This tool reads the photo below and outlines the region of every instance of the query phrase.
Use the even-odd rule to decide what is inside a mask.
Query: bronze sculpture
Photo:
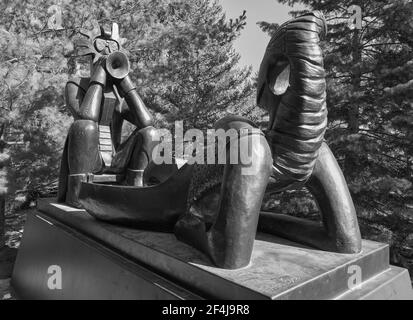
[[[326,35],[327,30],[325,20],[321,13],[315,12],[294,19],[282,25],[272,37],[266,51],[259,73],[257,103],[268,110],[270,114],[270,120],[266,136],[272,151],[273,163],[271,176],[266,192],[274,193],[306,186],[317,200],[324,226],[318,224],[284,215],[262,212],[259,219],[259,230],[280,236],[321,249],[343,253],[358,253],[361,249],[361,238],[354,206],[343,175],[333,155],[324,140],[324,133],[327,127],[326,88],[322,52],[319,45],[320,39]],[[209,212],[211,207],[219,208],[222,204],[226,185],[230,185],[237,178],[223,178],[220,197],[212,190],[204,196],[208,201],[198,200],[188,209],[188,213],[179,220],[175,231],[180,239],[197,247],[209,255],[216,264],[228,268],[238,268],[247,265],[252,251],[249,237],[244,234],[242,240],[239,235],[253,229],[251,225],[233,223],[243,221],[240,216],[248,212],[247,207],[233,205],[239,216],[232,221],[228,215],[225,221],[221,222],[218,214],[214,216],[215,224],[208,222],[211,218],[201,212]],[[250,182],[239,183],[236,188],[238,197],[242,197],[243,201],[255,205],[255,201],[262,201],[262,194],[248,194]],[[220,247],[209,238],[218,228]],[[238,249],[237,253],[224,246],[229,243]],[[216,258],[229,255],[229,260]],[[227,190],[228,195],[233,196],[233,190]]]
[[[232,143],[227,143],[227,162],[220,165],[185,165],[180,168],[176,165],[154,165],[151,161],[150,152],[155,144],[153,137],[155,129],[151,126],[151,117],[127,77],[117,81],[112,62],[119,59],[125,64],[123,56],[109,52],[112,56],[105,67],[97,62],[88,90],[79,110],[98,110],[101,103],[97,97],[103,90],[106,72],[111,75],[110,79],[121,92],[129,106],[131,118],[140,130],[135,135],[142,137],[129,143],[134,149],[133,154],[128,147],[116,147],[117,137],[113,135],[117,152],[114,159],[123,164],[108,167],[102,166],[102,156],[98,154],[97,116],[76,121],[71,129],[63,158],[59,199],[75,206],[82,206],[92,215],[101,220],[144,228],[175,232],[177,238],[206,253],[217,266],[230,269],[240,268],[249,264],[257,227],[264,232],[275,234],[322,249],[345,253],[355,253],[361,251],[361,239],[354,206],[345,181],[337,162],[324,141],[324,133],[327,127],[326,88],[322,52],[319,45],[320,40],[326,33],[326,23],[321,13],[313,12],[289,21],[280,27],[270,41],[260,69],[258,85],[258,104],[270,112],[269,128],[265,136],[252,122],[237,116],[227,116],[214,126],[226,130],[233,129],[238,131],[238,141],[248,141],[248,151],[254,160],[247,165],[228,161]],[[290,217],[268,213],[260,213],[260,207],[265,192],[273,193],[306,186],[314,196],[319,206],[324,226]],[[92,174],[105,172],[120,173],[125,167],[129,167],[129,174],[134,173],[134,178],[119,183],[101,184],[88,178]],[[241,172],[246,167],[253,168],[257,174],[247,176]],[[111,125],[114,130],[117,119],[114,112]],[[91,138],[81,142],[85,134]],[[93,93],[93,99],[86,99]]]
[[[332,153],[324,141],[324,133],[327,127],[326,88],[322,51],[318,42],[327,35],[327,25],[323,15],[317,11],[299,17],[280,26],[270,41],[263,59],[259,73],[257,102],[261,106],[268,109],[270,113],[270,120],[267,136],[272,150],[274,161],[273,173],[267,192],[277,192],[288,189],[306,186],[317,201],[322,218],[324,228],[306,221],[281,215],[261,214],[260,225],[263,231],[275,234],[322,249],[345,253],[358,253],[361,249],[361,238],[354,206],[344,177]]]
[[[108,32],[101,28],[101,34],[87,33],[83,34],[89,38],[80,43],[83,50],[80,54],[91,56],[91,77],[72,80],[67,83],[65,93],[67,106],[71,111],[75,119],[69,131],[63,153],[59,181],[59,189],[58,200],[80,208],[79,197],[81,182],[87,180],[87,175],[105,173],[118,174],[123,183],[129,185],[142,185],[142,179],[143,171],[149,162],[151,153],[153,132],[152,117],[146,108],[129,76],[129,66],[127,58],[122,52],[117,24],[113,24],[112,31]],[[127,120],[138,127],[125,142],[121,143],[121,133],[123,120]]]

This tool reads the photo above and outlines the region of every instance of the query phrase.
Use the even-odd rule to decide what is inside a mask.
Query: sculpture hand
[[[129,108],[131,117],[130,121],[139,128],[146,128],[144,127],[152,126],[153,122],[152,116],[146,107],[145,104],[139,95],[134,84],[129,75],[128,75],[121,80],[116,80],[115,84],[121,97],[124,98]]]
[[[87,120],[91,120],[96,122],[99,120],[100,112],[103,90],[106,85],[107,76],[106,71],[104,67],[105,59],[101,58],[94,66],[88,89],[84,98],[81,105],[79,114],[80,114],[81,119]]]
[[[107,73],[114,79],[118,81],[120,81],[125,78],[129,74],[130,66],[129,61],[126,55],[119,51],[117,51],[112,53],[108,56],[107,57],[105,65]]]
[[[97,62],[93,64],[93,69],[91,75],[90,83],[96,83],[100,84],[104,87],[106,85],[107,77],[107,73],[105,69],[106,59],[105,57],[100,57],[98,61]]]

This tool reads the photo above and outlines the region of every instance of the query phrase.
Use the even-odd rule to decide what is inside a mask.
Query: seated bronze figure
[[[119,180],[127,185],[141,186],[144,169],[150,161],[152,136],[154,132],[152,125],[152,117],[146,108],[128,74],[129,66],[126,56],[122,53],[117,25],[113,23],[112,32],[107,32],[102,28],[100,34],[84,34],[89,38],[79,44],[82,50],[81,54],[91,56],[91,77],[71,80],[66,84],[66,106],[71,110],[75,120],[69,131],[63,152],[60,175],[58,201],[64,201],[72,206],[80,208],[79,195],[82,180],[86,181],[88,175],[107,173],[117,175]],[[134,124],[137,128],[125,142],[121,143],[122,125],[125,119]]]
[[[338,164],[324,140],[324,133],[327,127],[326,86],[322,52],[319,42],[327,33],[325,18],[316,11],[282,24],[270,40],[260,70],[258,82],[258,105],[267,109],[271,115],[266,135],[250,121],[238,116],[228,116],[216,123],[214,128],[227,130],[234,129],[239,133],[237,140],[247,142],[251,163],[230,163],[229,156],[233,151],[231,142],[226,145],[226,164],[186,164],[179,168],[176,164],[155,165],[151,160],[151,152],[156,144],[153,138],[156,130],[151,125],[151,117],[127,75],[117,76],[112,63],[117,59],[107,57],[104,64],[98,60],[83,99],[70,97],[83,97],[83,93],[67,93],[68,105],[75,110],[81,110],[70,130],[63,155],[59,199],[75,206],[81,206],[96,218],[113,223],[119,223],[134,227],[174,232],[177,238],[206,253],[217,266],[230,269],[241,268],[249,264],[257,229],[321,249],[345,253],[355,253],[361,251],[361,239],[354,207],[348,188]],[[319,204],[323,225],[282,215],[260,211],[263,195],[306,186]],[[99,122],[111,128],[114,154],[110,165],[106,165],[105,156],[99,153]],[[110,109],[105,108],[106,104],[100,99],[108,83],[126,99],[127,107],[120,103]],[[123,145],[118,143],[117,126],[123,116],[139,128]],[[101,173],[122,174],[117,183],[100,183],[94,178]],[[253,169],[254,175],[243,174],[245,168]],[[97,38],[111,39],[106,33]]]

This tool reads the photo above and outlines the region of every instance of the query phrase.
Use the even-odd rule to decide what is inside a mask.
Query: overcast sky
[[[259,21],[264,21],[278,23],[283,23],[291,18],[288,14],[288,12],[296,9],[300,9],[303,7],[290,7],[287,5],[283,5],[274,0],[219,0],[227,14],[227,18],[235,18],[242,14],[243,10],[247,10],[247,24],[245,28],[242,32],[240,38],[236,41],[235,46],[236,50],[241,54],[241,65],[252,65],[255,72],[258,71],[259,65],[263,56],[264,52],[270,38],[255,24]]]

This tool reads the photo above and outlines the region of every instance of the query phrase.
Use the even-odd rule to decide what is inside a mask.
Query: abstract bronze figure
[[[319,45],[320,39],[326,35],[327,30],[325,20],[321,13],[315,12],[297,18],[282,25],[271,38],[259,72],[257,104],[269,110],[270,119],[267,137],[272,153],[273,161],[271,177],[266,192],[274,193],[306,186],[313,195],[318,203],[324,227],[316,223],[283,215],[264,212],[260,214],[259,229],[265,232],[277,235],[322,249],[343,253],[358,253],[361,249],[361,238],[354,206],[343,175],[333,155],[324,140],[324,134],[327,127],[326,86],[322,51]],[[211,188],[214,183],[208,175],[194,176],[192,181],[208,181],[209,190],[203,194],[196,194],[196,199],[189,203],[187,214],[178,221],[175,231],[178,238],[198,248],[209,255],[216,265],[226,268],[237,268],[245,266],[249,261],[252,250],[251,239],[255,239],[255,226],[254,215],[257,202],[261,206],[263,188],[260,182],[267,177],[266,164],[267,157],[262,143],[261,162],[254,163],[261,169],[257,180],[239,175],[224,174],[220,190]]]
[[[127,185],[142,185],[143,171],[150,160],[154,129],[152,125],[152,117],[146,108],[129,76],[129,63],[126,57],[122,52],[117,24],[113,24],[112,31],[107,33],[102,27],[100,34],[84,33],[89,38],[81,42],[80,47],[84,50],[80,54],[91,56],[91,77],[72,80],[66,84],[66,102],[75,119],[69,131],[62,158],[60,175],[58,200],[80,208],[79,195],[81,183],[94,174],[108,173],[117,175],[118,180]],[[121,143],[122,124],[125,119],[138,127],[127,140]]]
[[[270,121],[266,135],[250,121],[238,116],[228,116],[215,123],[215,129],[235,130],[239,135],[226,141],[225,152],[226,162],[222,164],[186,164],[180,167],[175,164],[155,165],[151,158],[151,152],[155,145],[154,138],[155,130],[151,125],[151,117],[122,67],[126,64],[124,56],[108,44],[115,36],[104,33],[98,39],[106,40],[95,60],[94,70],[87,90],[80,90],[81,84],[69,85],[67,91],[68,105],[73,109],[77,119],[70,130],[63,155],[59,198],[75,206],[83,206],[92,216],[105,221],[143,228],[174,232],[177,238],[207,254],[217,266],[229,269],[241,268],[249,264],[257,229],[322,249],[343,253],[355,253],[361,251],[361,239],[354,206],[343,175],[332,153],[324,141],[324,134],[327,127],[326,86],[322,52],[319,42],[326,34],[326,23],[322,14],[315,12],[301,16],[282,25],[273,36],[267,48],[260,70],[258,82],[258,104],[270,112]],[[306,186],[319,204],[323,225],[273,213],[259,212],[265,192],[272,193]],[[119,126],[123,117],[139,127],[124,144],[119,144]],[[120,102],[108,109],[107,103],[100,100],[105,88],[121,94],[126,100],[128,107]],[[115,152],[112,156],[99,153],[99,141],[108,144],[106,138],[99,139],[99,131],[105,133],[101,137],[109,137],[107,130],[109,123]],[[109,184],[93,180],[93,175],[106,172],[126,175]],[[248,152],[250,163],[230,162],[230,154]],[[242,142],[248,146],[247,150],[232,148]],[[249,169],[254,174],[246,174],[244,169]]]
[[[361,251],[361,238],[354,206],[344,177],[332,153],[324,140],[324,133],[327,127],[326,86],[322,51],[319,45],[320,39],[326,37],[327,29],[325,18],[319,11],[301,16],[282,25],[272,37],[266,50],[259,72],[257,103],[270,112],[270,120],[267,133],[268,140],[271,147],[274,161],[273,170],[267,192],[275,192],[307,186],[318,204],[324,227],[302,220],[287,216],[262,213],[260,219],[260,228],[264,231],[275,234],[322,249],[345,253],[355,253]]]

